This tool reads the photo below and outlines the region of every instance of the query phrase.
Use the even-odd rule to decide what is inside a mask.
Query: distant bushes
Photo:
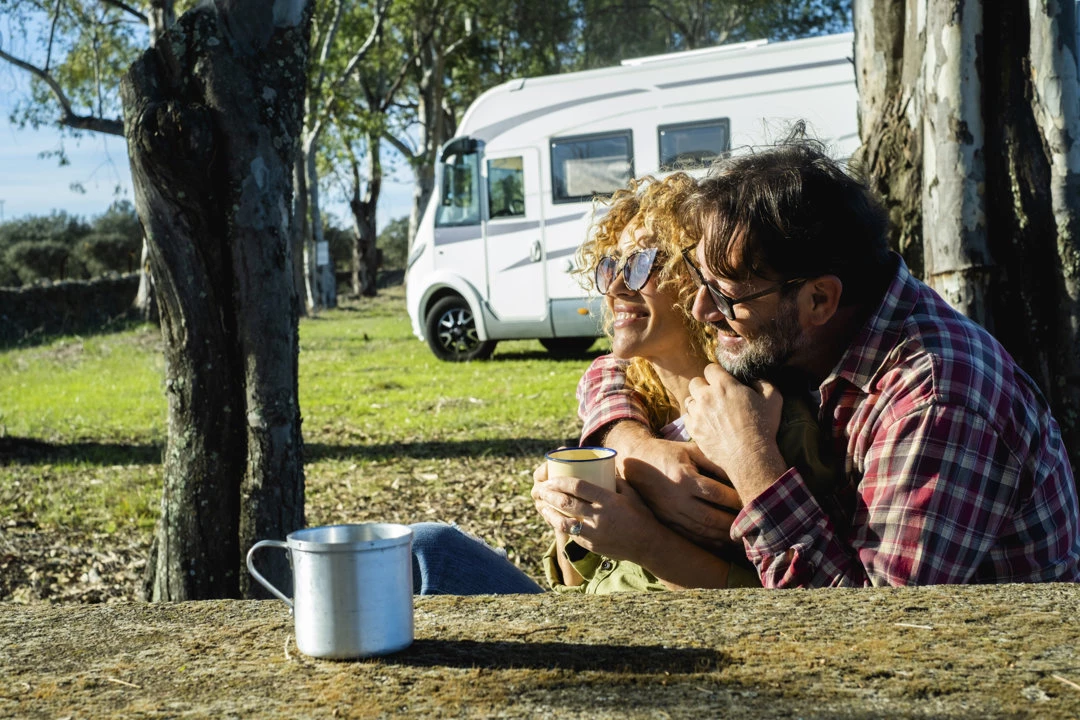
[[[88,281],[71,281],[55,282],[45,286],[31,286],[19,288],[0,288],[0,349],[21,344],[32,343],[52,335],[95,332],[136,319],[139,314],[131,307],[139,285],[139,274],[133,273]]]
[[[88,223],[64,212],[55,212],[51,215],[27,217],[0,224],[0,287],[18,287],[45,281],[78,280],[136,271],[139,267],[142,243],[142,230],[131,202],[120,201]]]

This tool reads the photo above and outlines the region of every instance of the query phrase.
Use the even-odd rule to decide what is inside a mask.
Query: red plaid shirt
[[[1080,581],[1080,524],[1075,483],[1058,427],[1041,392],[994,338],[979,326],[957,312],[900,264],[882,303],[820,389],[822,427],[829,426],[837,452],[847,459],[839,490],[822,504],[812,496],[798,471],[792,468],[741,510],[732,529],[733,538],[742,540],[766,587],[805,587],[1000,582]],[[645,420],[639,404],[625,389],[619,364],[600,357],[578,385],[584,439],[618,419]]]

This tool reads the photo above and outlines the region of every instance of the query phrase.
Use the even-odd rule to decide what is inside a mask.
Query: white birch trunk
[[[926,107],[923,116],[923,226],[926,281],[955,307],[985,326],[989,326],[991,318],[986,304],[992,261],[987,243],[983,190],[986,176],[983,158],[985,139],[982,115],[978,44],[982,28],[981,3],[977,0],[952,0],[936,3],[927,17],[923,78]]]

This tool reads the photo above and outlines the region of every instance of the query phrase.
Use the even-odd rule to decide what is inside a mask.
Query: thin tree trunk
[[[137,294],[132,306],[144,322],[159,323],[159,316],[156,295],[154,290],[149,257],[149,244],[144,238],[141,251],[141,257],[139,267],[140,280]]]
[[[979,190],[986,184],[985,139],[981,100],[982,95],[977,44],[983,29],[981,3],[967,0],[940,0],[930,5],[926,25],[927,42],[922,77],[926,103],[923,114],[923,230],[925,259],[924,280],[956,308],[993,332],[993,318],[988,305],[990,282],[995,265],[988,248],[984,195]]]
[[[905,12],[905,5],[894,0],[867,0],[854,5],[856,72],[859,95],[859,124],[863,143],[857,155],[858,161],[876,191],[884,198],[890,217],[891,246],[903,256],[913,273],[921,277],[923,272],[922,213],[922,90],[918,80],[921,73],[925,38],[916,25],[916,18]]]
[[[290,244],[293,267],[293,277],[294,291],[301,300],[299,307],[300,314],[305,317],[312,310],[304,261],[305,257],[307,202],[305,163],[303,161],[302,153],[298,153],[293,165],[293,181],[294,185],[293,202],[293,219]]]
[[[353,291],[356,296],[374,297],[377,293],[377,277],[379,266],[379,254],[377,246],[377,221],[376,210],[381,191],[382,173],[380,154],[380,136],[371,133],[367,139],[367,151],[365,158],[367,165],[367,186],[362,196],[360,192],[361,176],[356,158],[352,157],[353,191],[350,206],[353,215],[356,239],[353,250],[353,262],[352,279]]]
[[[142,55],[123,78],[122,90],[136,203],[150,245],[150,260],[160,297],[169,407],[162,512],[147,573],[150,600],[184,600],[257,594],[243,567],[243,554],[259,538],[280,538],[303,525],[304,491],[298,395],[298,304],[292,277],[291,241],[292,173],[300,130],[311,6],[303,0],[221,0],[184,14],[168,41]],[[287,589],[290,574],[284,555],[267,554],[261,565],[267,578]]]
[[[313,287],[318,308],[331,308],[336,306],[336,291],[332,260],[327,264],[320,265],[317,261],[318,257],[318,249],[324,241],[320,204],[317,165],[317,146],[318,132],[305,143],[304,152],[307,176],[306,181],[309,203],[308,212],[311,234],[311,243],[315,251],[316,262],[313,272]]]

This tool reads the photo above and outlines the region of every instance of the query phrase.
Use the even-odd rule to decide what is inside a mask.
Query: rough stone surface
[[[1063,585],[792,591],[743,590],[610,596],[500,596],[416,598],[416,643],[397,655],[349,662],[316,660],[297,653],[287,607],[279,601],[219,601],[172,604],[5,605],[0,613],[0,716],[24,718],[176,717],[259,718],[346,717],[665,717],[861,718],[868,717],[1080,717],[1080,585]]]

